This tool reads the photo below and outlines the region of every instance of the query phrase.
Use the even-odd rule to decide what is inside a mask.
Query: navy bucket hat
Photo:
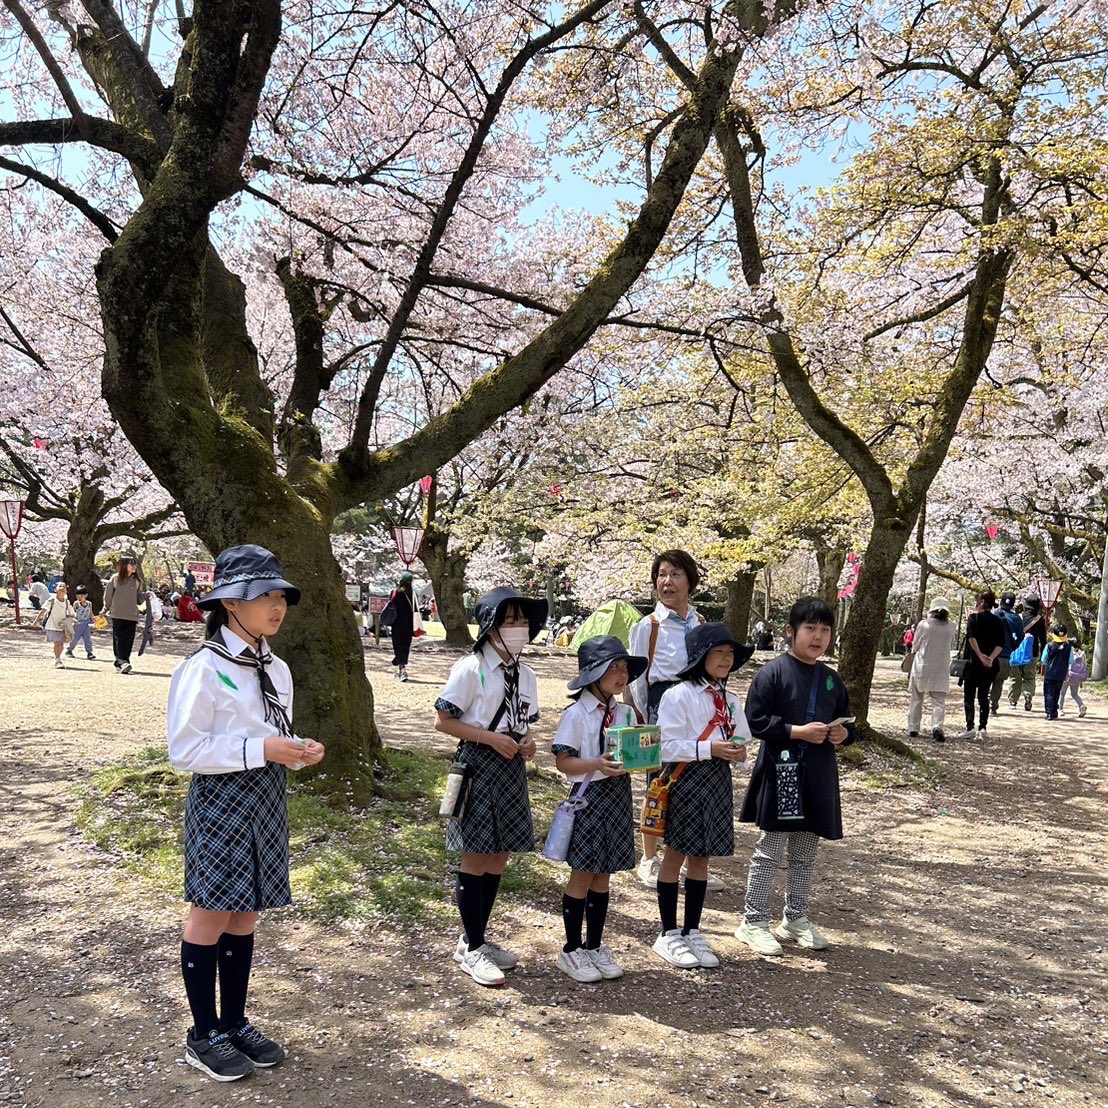
[[[474,608],[474,617],[478,627],[478,635],[473,648],[475,652],[481,649],[506,608],[512,605],[518,606],[528,621],[531,642],[539,633],[547,621],[548,605],[545,599],[524,596],[510,586],[501,586],[490,591],[478,599]]]
[[[602,678],[613,663],[617,661],[626,661],[630,681],[638,678],[646,670],[648,663],[647,657],[630,655],[620,639],[615,636],[599,636],[583,642],[578,651],[579,674],[568,683],[569,690],[583,689]]]
[[[739,643],[724,624],[708,622],[700,625],[689,632],[685,640],[688,656],[688,663],[677,675],[680,679],[690,677],[707,656],[710,650],[717,646],[730,645],[734,651],[734,659],[731,669],[733,673],[752,657],[755,648],[751,645],[744,645]]]
[[[213,610],[223,599],[253,600],[271,591],[284,590],[289,607],[296,605],[300,598],[300,590],[284,579],[282,567],[274,555],[264,547],[249,544],[226,549],[216,558],[213,590],[195,602],[203,610]]]

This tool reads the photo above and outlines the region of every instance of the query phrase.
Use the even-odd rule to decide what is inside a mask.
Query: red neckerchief
[[[714,685],[710,685],[706,688],[713,700],[715,713],[709,725],[712,726],[719,725],[722,737],[726,740],[732,740],[736,728],[730,717],[725,693]]]

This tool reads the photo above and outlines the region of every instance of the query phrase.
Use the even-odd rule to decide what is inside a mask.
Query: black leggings
[[[411,645],[414,633],[414,628],[410,627],[402,629],[398,629],[394,626],[392,630],[392,640],[394,655],[392,665],[402,668],[406,668],[408,664]]]
[[[117,669],[125,663],[130,664],[130,660],[136,632],[137,622],[133,620],[122,619],[113,617],[111,621],[112,625],[113,652]]]
[[[990,706],[990,690],[997,668],[995,664],[987,670],[979,666],[974,658],[965,668],[963,680],[964,704],[967,730],[974,730],[974,702],[976,698],[978,708],[979,726],[982,730],[987,728]]]

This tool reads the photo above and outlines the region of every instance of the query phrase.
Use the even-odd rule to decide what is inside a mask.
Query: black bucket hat
[[[709,623],[700,624],[688,634],[685,641],[688,655],[688,664],[676,675],[682,679],[690,676],[704,660],[711,649],[717,646],[730,645],[734,650],[734,660],[730,672],[734,672],[752,657],[755,648],[751,645],[740,644],[723,623]]]
[[[603,677],[612,664],[617,661],[625,661],[628,667],[629,681],[638,678],[647,669],[648,659],[642,656],[630,655],[621,640],[615,636],[599,636],[587,640],[581,644],[578,653],[579,674],[568,683],[569,690],[583,689]]]
[[[271,591],[284,590],[289,607],[296,605],[300,598],[300,590],[284,579],[282,568],[275,555],[263,547],[247,544],[226,549],[216,558],[214,586],[210,592],[195,602],[203,610],[213,610],[223,599],[253,600]]]
[[[530,641],[534,640],[545,624],[548,612],[548,605],[545,599],[524,596],[510,586],[501,586],[490,591],[478,599],[474,608],[474,617],[478,626],[478,635],[473,649],[476,651],[482,648],[503,612],[510,605],[517,605],[524,614],[529,623]]]

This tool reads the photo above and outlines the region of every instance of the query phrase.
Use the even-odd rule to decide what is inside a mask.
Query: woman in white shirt
[[[950,666],[956,631],[949,618],[950,604],[945,598],[938,597],[933,600],[927,617],[917,625],[913,636],[909,685],[908,729],[910,737],[918,737],[921,724],[924,696],[930,697],[932,737],[937,742],[945,741],[944,727],[946,704],[950,681]]]

